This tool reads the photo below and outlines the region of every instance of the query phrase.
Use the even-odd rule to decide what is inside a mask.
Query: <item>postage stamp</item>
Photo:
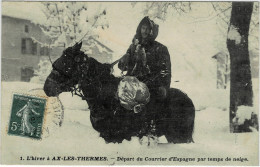
[[[36,88],[28,91],[29,94],[35,96],[45,98],[46,100],[45,110],[44,115],[42,129],[42,134],[41,138],[43,139],[48,137],[56,131],[57,129],[58,128],[62,126],[64,117],[64,108],[62,103],[59,97],[47,97],[43,90],[40,88]]]
[[[8,134],[13,135],[21,136],[38,139],[41,139],[44,116],[44,113],[46,105],[46,100],[47,99],[30,96],[15,94],[14,93],[13,98],[11,112],[10,121],[9,123]]]

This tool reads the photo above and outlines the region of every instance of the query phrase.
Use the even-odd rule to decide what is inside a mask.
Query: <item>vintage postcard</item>
[[[5,165],[133,165],[203,166],[259,166],[259,2],[248,1],[244,2],[183,2],[179,1],[163,2],[122,2],[34,1],[30,2],[14,1],[2,1],[1,64],[1,127],[0,164]]]

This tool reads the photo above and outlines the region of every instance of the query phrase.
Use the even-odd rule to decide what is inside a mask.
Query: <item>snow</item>
[[[246,119],[249,120],[251,119],[251,114],[254,113],[258,115],[258,113],[257,108],[246,106],[239,106],[237,112],[236,111],[236,116],[233,120],[233,122],[236,122],[237,119],[238,121],[237,120],[238,125],[242,125]]]
[[[195,157],[220,157],[224,158],[229,157],[246,157],[250,161],[241,163],[227,162],[214,163],[217,165],[233,164],[240,165],[250,165],[258,163],[258,150],[255,146],[258,142],[258,132],[254,133],[236,134],[229,133],[229,111],[223,109],[222,101],[218,103],[214,100],[207,102],[201,110],[196,112],[195,121],[195,127],[193,136],[195,143],[189,144],[161,144],[148,147],[144,145],[140,145],[139,140],[134,136],[131,141],[124,141],[120,144],[106,144],[104,140],[99,137],[99,133],[93,129],[91,125],[87,103],[80,98],[75,96],[72,97],[70,93],[62,93],[59,97],[64,107],[64,119],[61,127],[56,127],[48,137],[44,138],[40,141],[30,139],[17,136],[11,136],[5,133],[8,125],[12,96],[12,92],[27,92],[32,89],[39,88],[43,88],[42,84],[19,82],[2,82],[2,87],[4,98],[2,98],[2,119],[1,123],[2,145],[2,159],[3,163],[15,164],[22,163],[18,160],[20,156],[34,155],[37,156],[58,156],[62,155],[85,156],[107,156],[110,160],[104,163],[98,162],[99,165],[106,165],[115,163],[116,165],[125,164],[124,162],[114,161],[109,158],[118,156],[131,157]],[[215,90],[215,92],[208,92],[213,94],[209,99],[215,96],[219,96],[221,93],[226,95],[222,97],[218,97],[218,99],[226,98],[229,102],[227,92],[220,90]],[[52,162],[52,164],[64,164],[69,165],[74,162]],[[196,165],[205,165],[214,164],[211,162],[201,162]],[[189,94],[196,94],[196,89],[190,89]],[[161,137],[159,140],[160,143],[165,143],[165,137]],[[78,164],[95,164],[95,162],[81,162]],[[152,162],[146,161],[137,164],[149,164]],[[27,161],[28,164],[34,164],[34,161]],[[44,164],[44,162],[37,161],[38,164]],[[162,164],[162,162],[153,162],[156,164]],[[128,162],[133,165],[137,162]],[[175,165],[181,164],[174,161]],[[186,165],[192,164],[187,161]],[[195,97],[191,98],[196,101]],[[171,165],[168,161],[166,164]],[[200,99],[197,104],[199,106]]]
[[[232,26],[231,24],[230,29],[228,33],[228,39],[230,40],[234,40],[236,45],[240,44],[241,42],[241,36],[238,31],[236,27],[233,25]]]
[[[31,82],[36,83],[38,83],[43,84],[45,81],[47,77],[50,73],[52,69],[52,65],[50,61],[47,57],[44,57],[40,59],[40,61],[38,65],[38,69],[34,72],[35,76],[31,78]]]
[[[106,48],[101,46],[101,45],[96,42],[96,45],[100,53],[106,52],[107,53],[112,53],[110,52],[106,49]]]
[[[43,43],[39,41],[32,36],[30,38],[32,39],[33,43],[35,43],[39,44],[40,47],[50,47],[50,45],[46,43]]]
[[[87,44],[88,46],[86,47],[91,48],[92,48],[96,46],[99,52],[101,53],[106,52],[108,54],[109,54],[113,53],[106,48],[101,45],[93,39],[89,39],[91,40],[88,40]],[[84,48],[84,46],[81,47]]]

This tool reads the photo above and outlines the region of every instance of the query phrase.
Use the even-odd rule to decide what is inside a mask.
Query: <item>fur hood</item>
[[[139,39],[137,40],[141,41],[141,27],[143,24],[147,24],[150,25],[151,29],[151,33],[149,34],[148,41],[146,42],[151,42],[155,40],[158,35],[159,29],[159,25],[155,24],[153,20],[152,20],[147,16],[143,18],[139,24],[136,31],[135,39]]]

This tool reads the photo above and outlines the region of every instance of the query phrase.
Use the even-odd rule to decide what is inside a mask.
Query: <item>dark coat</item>
[[[134,38],[132,43],[127,51],[126,55],[119,61],[118,67],[123,71],[127,71],[127,75],[135,76],[141,81],[145,83],[148,87],[150,91],[156,90],[160,87],[164,87],[167,91],[170,87],[171,77],[171,67],[170,56],[167,47],[160,43],[154,40],[158,34],[158,26],[151,20],[145,16],[139,24],[137,28],[136,34]],[[143,41],[142,42],[141,31],[141,25],[149,23],[151,28],[151,32],[146,41]],[[136,40],[141,41],[140,44],[141,48],[145,50],[145,56],[140,56],[136,51],[137,46],[135,42]]]

